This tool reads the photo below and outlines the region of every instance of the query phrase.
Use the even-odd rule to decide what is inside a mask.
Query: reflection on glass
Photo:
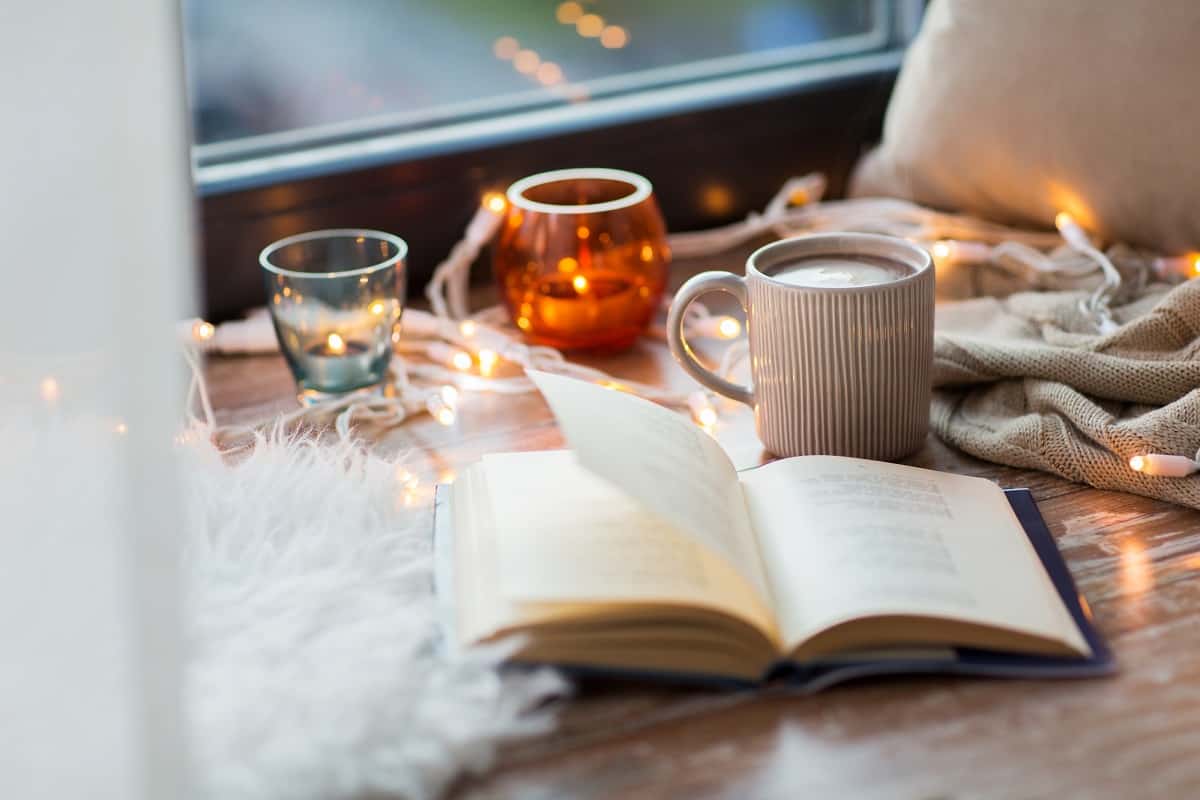
[[[873,0],[653,0],[591,0],[559,2],[552,0],[361,0],[349,4],[318,0],[185,0],[186,47],[196,140],[202,144],[344,122],[383,118],[395,126],[426,124],[553,102],[563,102],[813,57],[803,46],[861,36],[881,26]]]

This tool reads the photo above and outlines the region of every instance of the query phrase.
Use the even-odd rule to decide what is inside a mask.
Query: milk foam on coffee
[[[888,283],[914,275],[913,270],[899,262],[888,259],[866,256],[847,258],[835,256],[813,256],[780,265],[769,273],[771,278],[782,283],[796,286],[822,288],[850,288]]]

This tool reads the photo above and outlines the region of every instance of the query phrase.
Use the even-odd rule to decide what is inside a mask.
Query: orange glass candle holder
[[[539,173],[514,183],[507,192],[508,209],[493,251],[493,267],[499,290],[515,324],[530,342],[566,349],[620,350],[631,347],[657,311],[666,282],[669,255],[664,224],[648,179],[633,173],[612,169],[584,168]]]

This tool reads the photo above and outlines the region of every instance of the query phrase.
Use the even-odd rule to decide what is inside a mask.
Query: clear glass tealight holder
[[[264,271],[268,306],[282,351],[297,381],[302,402],[314,402],[351,392],[382,388],[392,353],[393,334],[398,331],[405,289],[405,260],[408,244],[394,235],[372,230],[339,229],[309,232],[281,239],[262,250],[259,261]]]

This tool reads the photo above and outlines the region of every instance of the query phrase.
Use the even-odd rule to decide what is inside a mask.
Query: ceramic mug
[[[825,454],[885,460],[899,459],[921,448],[927,435],[930,402],[934,311],[934,269],[928,252],[905,240],[873,234],[841,233],[812,235],[778,241],[760,248],[748,257],[744,278],[728,272],[704,272],[687,281],[675,295],[666,327],[672,354],[688,373],[707,388],[753,407],[759,440],[777,456]],[[683,337],[684,311],[695,298],[712,291],[725,291],[739,299],[747,316],[752,387],[734,383],[702,366]]]

